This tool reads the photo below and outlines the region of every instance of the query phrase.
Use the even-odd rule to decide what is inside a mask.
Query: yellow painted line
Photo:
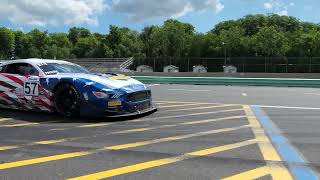
[[[289,172],[287,168],[283,165],[274,166],[274,165],[268,162],[268,161],[277,162],[282,162],[282,160],[280,156],[272,144],[270,140],[266,134],[260,123],[257,119],[251,108],[247,105],[243,105],[243,108],[245,112],[250,125],[251,126],[257,142],[264,158],[267,162],[267,164],[272,170],[272,177],[275,179],[280,179],[284,177],[288,177],[286,179],[288,180],[293,179]]]
[[[221,152],[238,148],[250,145],[256,143],[253,141],[248,140],[250,141],[245,141],[237,143],[220,146],[202,150],[196,151],[179,156],[150,161],[145,162],[127,166],[109,170],[104,171],[82,176],[69,179],[67,180],[96,180],[108,178],[121,175],[153,168],[158,167],[165,165],[167,165],[196,157],[200,157]]]
[[[203,124],[207,123],[216,122],[227,120],[232,120],[244,118],[247,116],[230,116],[232,117],[228,117],[213,119],[209,119],[196,121],[186,122],[176,124],[168,125],[164,125],[156,126],[148,128],[140,128],[127,130],[110,133],[113,134],[118,134],[129,133],[138,132],[154,130],[164,128],[168,128],[181,126],[188,125]]]
[[[50,131],[63,131],[68,129],[65,128],[57,128],[53,129],[50,129]],[[71,129],[71,128],[70,127],[70,129]]]
[[[135,129],[125,130],[111,133],[114,134],[123,134],[127,133],[140,132],[151,130],[155,129],[157,128],[137,128]]]
[[[243,180],[241,179],[246,180],[257,179],[264,176],[271,174],[270,171],[270,169],[266,166],[264,167],[257,168],[249,171],[248,171],[229,177],[221,179],[223,180]]]
[[[112,125],[114,123],[95,123],[95,124],[81,125],[76,127],[81,128],[86,128],[99,127]]]
[[[261,151],[265,160],[270,161],[282,161],[281,158],[273,146],[271,142],[267,136],[264,130],[257,119],[253,112],[249,106],[243,106],[243,110],[244,109],[247,116],[248,121],[252,128],[254,134],[257,140]]]
[[[179,119],[183,117],[195,116],[202,115],[209,115],[221,113],[230,112],[243,111],[243,108],[238,108],[240,109],[234,109],[226,110],[216,111],[204,112],[196,113],[186,114],[178,115],[168,116],[156,117],[140,119],[129,121],[132,122],[142,122],[151,120],[155,120],[157,121],[161,119],[180,118]]]
[[[0,118],[0,122],[9,121],[7,120],[12,120],[12,118]]]
[[[243,126],[239,127],[214,130],[213,130],[205,132],[200,132],[191,134],[176,136],[164,138],[138,142],[119,145],[117,145],[106,147],[97,150],[89,151],[82,151],[64,154],[50,156],[37,158],[26,160],[19,161],[0,164],[0,170],[3,169],[8,169],[13,168],[30,165],[48,162],[77,157],[93,154],[100,151],[118,150],[148,145],[160,143],[173,141],[190,138],[193,137],[197,137],[218,133],[233,131],[245,128],[248,128],[248,126]]]
[[[247,116],[230,116],[232,117],[228,117],[213,119],[204,120],[194,121],[182,123],[184,125],[189,125],[202,124],[206,123],[215,122],[227,120],[232,120],[244,118]]]
[[[179,107],[191,106],[195,106],[200,104],[193,103],[191,104],[185,104],[173,105],[163,106],[159,106],[159,108],[166,108]]]
[[[50,131],[62,131],[78,128],[88,128],[101,127],[108,126],[113,124],[115,123],[95,123],[91,124],[88,124],[76,126],[73,127],[59,128],[50,129]]]
[[[183,111],[194,110],[209,109],[218,108],[227,107],[236,106],[234,105],[225,105],[215,106],[217,105],[213,106],[202,107],[190,108],[180,109],[176,109],[161,111],[164,112],[170,112]]]
[[[15,162],[7,163],[0,164],[0,170],[5,169],[13,168],[18,167],[25,166],[29,165],[42,163],[51,161],[64,159],[77,157],[82,156],[84,156],[90,154],[89,152],[73,152],[75,153],[70,153],[58,155],[45,157],[33,159],[19,161]]]
[[[160,105],[167,104],[169,103],[156,103],[156,105]]]
[[[280,164],[269,164],[268,166],[270,169],[271,175],[273,180],[293,180],[293,178],[288,170],[284,165]]]
[[[68,142],[77,140],[90,138],[92,137],[96,137],[100,135],[107,135],[124,134],[128,133],[141,132],[159,129],[164,128],[168,128],[186,125],[190,125],[201,124],[207,123],[216,122],[227,120],[234,120],[244,118],[247,116],[230,116],[232,117],[228,117],[213,119],[201,120],[197,121],[185,122],[176,124],[168,125],[163,125],[147,128],[139,128],[126,130],[120,131],[112,132],[105,134],[96,134],[93,136],[87,137],[89,136],[78,137],[65,139],[47,140],[35,142],[18,146],[13,146],[9,149],[15,149],[29,146],[38,145],[46,145],[59,143],[64,142]],[[8,147],[7,149],[5,145],[4,147],[0,147],[0,151],[8,150]]]
[[[227,132],[248,128],[248,126],[241,126],[239,127],[229,128],[214,130],[203,132],[195,133],[186,135],[176,136],[165,138],[157,139],[148,141],[144,141],[132,143],[121,145],[117,145],[109,147],[104,148],[104,149],[113,150],[118,150],[136,147],[153,144],[158,143],[173,141],[195,137],[207,135],[220,133]]]
[[[18,123],[20,124],[15,124],[5,125],[1,125],[0,127],[18,127],[31,126],[40,124],[38,123]]]
[[[162,103],[175,104],[191,104],[206,105],[211,104],[212,105],[216,105],[221,104],[223,103],[210,103],[196,102],[187,102],[173,101],[153,101],[157,103],[158,102]]]
[[[18,146],[2,146],[1,148],[0,146],[0,151],[8,150],[18,148]]]
[[[14,146],[3,146],[1,147],[0,145],[0,151],[8,150],[13,149],[21,148],[30,146],[39,145],[46,145],[59,143],[63,142],[72,141],[80,139],[89,138],[87,137],[76,137],[76,138],[60,139],[52,140],[48,140],[33,142],[26,144]]]
[[[35,142],[32,144],[35,144],[46,145],[59,143],[67,141],[67,139],[61,139],[57,140],[51,140],[41,141]]]

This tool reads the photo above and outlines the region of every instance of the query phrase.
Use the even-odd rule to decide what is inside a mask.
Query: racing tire
[[[74,86],[70,84],[66,83],[62,83],[64,84],[59,85],[56,90],[54,94],[54,101],[56,109],[60,114],[66,117],[76,117],[80,115],[80,96],[78,92]]]

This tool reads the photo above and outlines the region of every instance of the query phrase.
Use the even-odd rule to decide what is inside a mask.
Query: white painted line
[[[170,91],[181,91],[194,92],[210,92],[210,90],[194,90],[180,89],[167,89]]]
[[[264,108],[269,108],[284,109],[293,109],[308,110],[320,110],[320,108],[312,107],[298,107],[282,106],[276,106],[260,105],[253,105],[256,106]]]
[[[313,95],[320,96],[320,93],[303,93],[306,95]]]
[[[146,85],[149,87],[160,86],[160,84],[149,84],[151,85]]]

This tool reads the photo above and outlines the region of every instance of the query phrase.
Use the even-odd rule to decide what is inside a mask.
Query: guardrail
[[[149,83],[156,84],[181,84],[204,85],[226,85],[249,86],[266,86],[287,87],[313,87],[320,88],[320,79],[295,79],[273,78],[240,78],[218,77],[173,77],[153,76],[131,76],[134,78],[144,83],[151,84]]]

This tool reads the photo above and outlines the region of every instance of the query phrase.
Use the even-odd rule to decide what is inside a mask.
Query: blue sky
[[[161,25],[163,21],[169,18],[175,18],[179,20],[193,24],[198,32],[206,32],[212,29],[219,22],[231,19],[237,19],[248,14],[263,14],[274,13],[284,15],[294,16],[303,21],[307,21],[316,23],[320,23],[320,1],[318,0],[219,0],[124,0],[30,0],[0,0],[0,26],[5,26],[14,29],[19,29],[25,31],[29,31],[30,29],[37,28],[51,32],[66,32],[69,28],[74,26],[85,27],[94,32],[107,33],[109,25],[125,26],[135,30],[140,30],[144,27],[150,25]]]

